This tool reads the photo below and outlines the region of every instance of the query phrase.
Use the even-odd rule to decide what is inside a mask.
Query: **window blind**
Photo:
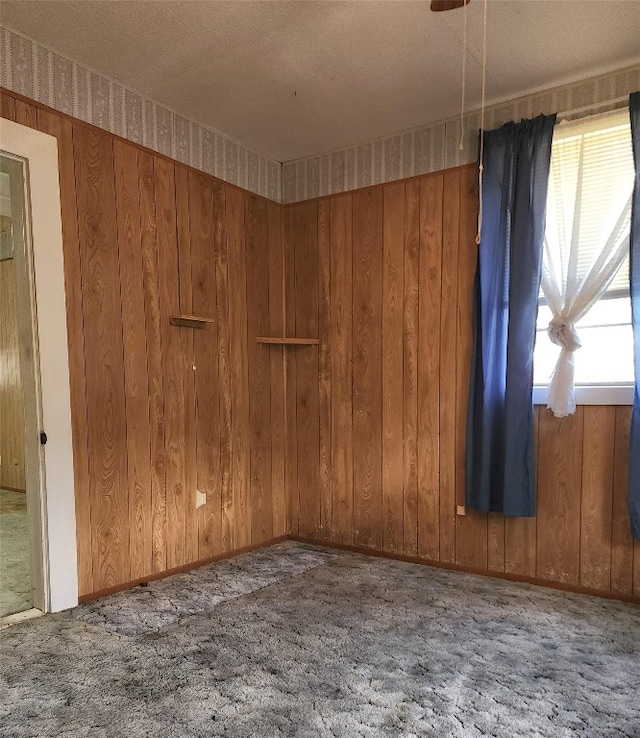
[[[630,127],[628,111],[624,110],[572,122],[564,122],[557,125],[554,132],[547,204],[547,220],[546,237],[552,248],[553,258],[568,267],[561,271],[580,282],[591,268],[604,240],[614,237],[617,244],[621,239],[628,238],[630,221],[630,198],[633,186],[634,172]],[[629,262],[627,257],[608,288],[606,297],[615,297],[629,292]],[[572,264],[568,264],[572,238],[579,239],[578,259]]]

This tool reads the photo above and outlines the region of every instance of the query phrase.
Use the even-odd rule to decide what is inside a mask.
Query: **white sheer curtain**
[[[629,236],[633,174],[629,126],[619,114],[615,113],[575,123],[556,126],[551,163],[541,286],[545,298],[553,314],[548,330],[549,339],[561,349],[550,381],[547,406],[560,418],[575,412],[574,353],[582,345],[575,325],[608,290],[629,252]],[[602,162],[610,163],[619,160],[620,166],[607,167],[608,175],[602,175]]]

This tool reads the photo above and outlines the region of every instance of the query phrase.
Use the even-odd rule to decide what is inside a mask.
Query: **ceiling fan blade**
[[[469,3],[470,0],[431,0],[431,4],[430,7],[431,11],[438,12],[455,9],[462,7]]]

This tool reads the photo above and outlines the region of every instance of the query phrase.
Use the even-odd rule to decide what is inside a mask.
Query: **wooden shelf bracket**
[[[189,315],[178,315],[176,316],[169,316],[170,324],[179,327],[197,328],[200,329],[205,328],[207,324],[212,323],[214,319]]]

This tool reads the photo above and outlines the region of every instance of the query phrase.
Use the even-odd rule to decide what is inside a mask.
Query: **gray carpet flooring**
[[[11,627],[0,633],[0,735],[4,738],[210,737],[429,736],[460,738],[640,737],[640,607],[405,563],[287,543],[141,587],[72,610]]]
[[[30,562],[28,546],[28,523],[26,497],[24,493],[0,489],[0,617],[30,609],[32,605]]]

